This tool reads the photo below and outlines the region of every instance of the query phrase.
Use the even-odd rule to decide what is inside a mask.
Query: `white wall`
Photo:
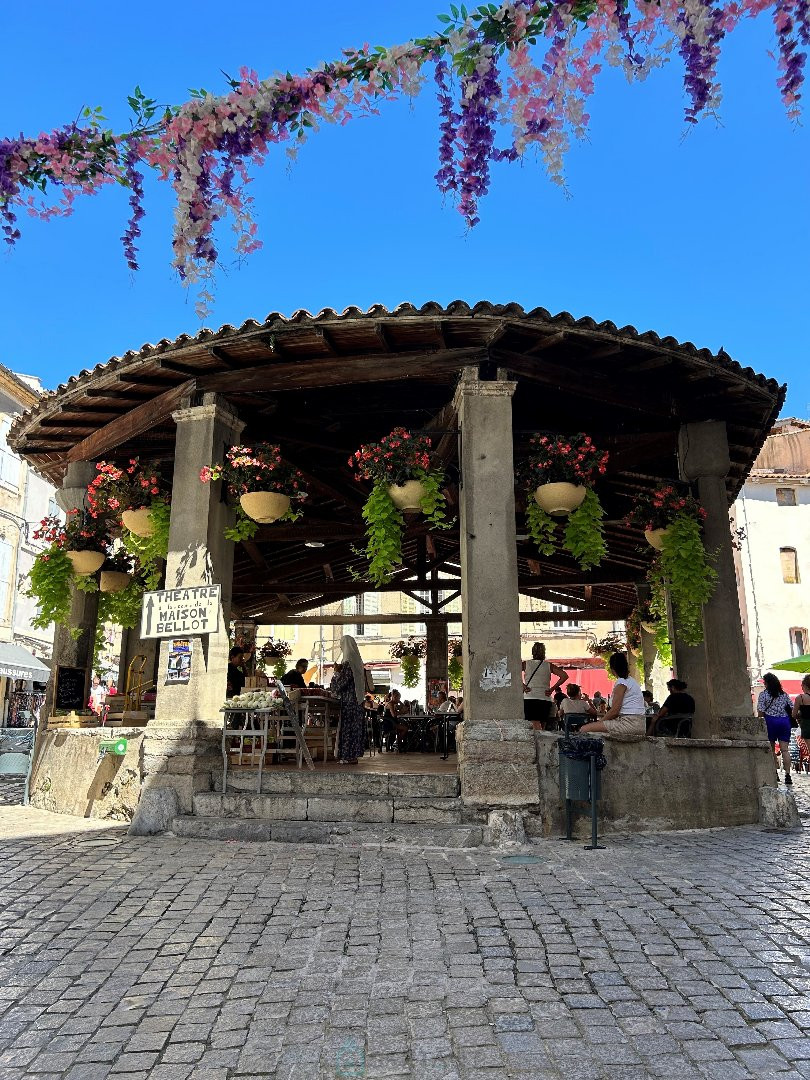
[[[765,482],[746,482],[735,505],[736,523],[747,531],[739,556],[743,575],[747,624],[752,675],[754,680],[774,663],[791,656],[790,627],[804,627],[810,631],[810,485],[789,478],[769,479]],[[799,584],[788,584],[783,581],[780,548],[794,548],[797,554]],[[797,506],[779,506],[776,500],[776,486],[795,488]]]

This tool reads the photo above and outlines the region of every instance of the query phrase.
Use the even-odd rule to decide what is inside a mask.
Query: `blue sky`
[[[722,347],[741,363],[790,384],[786,414],[810,415],[807,308],[810,223],[807,195],[810,135],[786,121],[776,90],[771,23],[767,16],[736,31],[725,44],[720,70],[725,92],[720,127],[710,118],[684,137],[681,65],[676,59],[641,85],[627,86],[620,72],[604,70],[591,106],[590,140],[574,148],[567,162],[569,198],[548,182],[538,162],[494,166],[490,194],[481,202],[481,224],[471,233],[435,188],[437,129],[435,99],[429,87],[416,103],[383,103],[379,116],[313,135],[291,172],[278,150],[253,185],[264,249],[237,269],[224,245],[211,326],[297,310],[452,299],[510,301],[651,329],[715,350]],[[137,83],[160,102],[183,102],[189,87],[224,88],[220,67],[233,74],[244,64],[266,76],[277,70],[299,71],[363,42],[394,44],[435,30],[441,1],[390,4],[312,0],[307,6],[246,1],[237,6],[198,2],[63,5],[47,0],[26,10],[16,4],[3,15],[8,48],[0,74],[0,134],[37,133],[75,118],[84,104],[101,105],[116,129],[127,124],[125,98]],[[199,329],[193,301],[171,273],[170,256],[172,202],[169,187],[148,179],[140,273],[131,275],[120,253],[128,196],[120,187],[81,202],[72,218],[45,223],[22,218],[23,236],[12,255],[0,254],[0,290],[4,316],[0,363],[39,375],[47,387],[130,348]]]

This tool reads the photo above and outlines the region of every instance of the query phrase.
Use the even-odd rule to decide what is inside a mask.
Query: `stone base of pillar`
[[[714,725],[711,737],[730,740],[750,740],[760,738],[767,742],[767,734],[764,720],[750,715],[734,716],[726,715],[719,717]]]
[[[148,835],[165,831],[174,816],[193,813],[193,798],[196,793],[211,790],[213,770],[221,766],[221,728],[199,721],[177,724],[156,724],[153,720],[146,729],[143,746],[141,797],[129,830],[132,835]]]
[[[537,805],[539,801],[538,775],[536,763],[536,749],[533,732],[517,727],[505,736],[503,725],[477,721],[471,736],[462,733],[461,739],[457,728],[457,744],[462,802],[469,806],[504,807],[523,807]],[[526,723],[521,717],[520,724]]]

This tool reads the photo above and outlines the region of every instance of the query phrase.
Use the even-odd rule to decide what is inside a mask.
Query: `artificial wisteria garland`
[[[393,48],[346,50],[341,59],[297,75],[275,75],[263,80],[245,68],[223,97],[196,90],[186,104],[161,110],[137,88],[129,103],[136,117],[131,131],[119,135],[103,128],[99,109],[84,109],[84,120],[35,137],[0,138],[0,232],[9,246],[19,239],[18,209],[43,217],[70,213],[75,199],[115,181],[130,189],[131,218],[122,239],[128,266],[137,269],[136,243],[143,214],[142,168],[149,168],[173,185],[177,197],[172,262],[184,282],[200,281],[211,275],[219,254],[214,239],[215,224],[227,211],[233,216],[238,256],[246,256],[260,246],[249,193],[250,167],[262,164],[273,144],[287,143],[290,157],[321,122],[342,123],[355,116],[374,112],[377,102],[401,95],[416,96],[425,84],[425,66],[434,64],[440,112],[438,187],[453,197],[468,226],[478,223],[478,202],[488,189],[491,161],[520,159],[530,147],[539,150],[551,180],[564,184],[563,162],[571,137],[584,138],[589,121],[585,107],[603,63],[622,67],[629,79],[642,79],[676,50],[684,61],[685,119],[691,123],[720,104],[717,67],[722,39],[744,19],[772,12],[778,48],[778,87],[789,117],[798,121],[810,27],[810,0],[686,0],[632,0],[513,0],[439,16],[443,31]],[[507,147],[494,145],[497,126],[511,128]],[[60,192],[57,201],[47,199],[54,186]]]

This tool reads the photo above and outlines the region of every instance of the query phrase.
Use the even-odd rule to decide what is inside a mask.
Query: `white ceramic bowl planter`
[[[272,523],[284,516],[290,508],[290,497],[277,492],[255,491],[240,495],[240,503],[243,510],[248,517],[259,523]]]
[[[389,485],[388,492],[392,501],[397,508],[403,511],[421,512],[421,500],[424,494],[424,484],[418,480],[409,480],[401,485]]]
[[[564,515],[570,513],[581,505],[585,498],[587,490],[585,486],[564,482],[555,482],[541,485],[534,491],[534,498],[537,504],[547,513],[554,515]]]
[[[99,587],[101,592],[106,593],[113,593],[123,591],[129,585],[131,578],[128,573],[119,571],[102,571],[100,575],[100,580]]]
[[[644,534],[647,541],[653,548],[660,551],[663,547],[664,539],[668,532],[667,528],[659,528],[651,530],[645,530]]]
[[[143,538],[147,538],[152,536],[154,532],[154,526],[149,516],[151,511],[149,507],[143,507],[138,509],[130,509],[123,512],[121,516],[122,523],[129,531],[135,535]]]
[[[67,550],[65,553],[73,565],[74,572],[79,575],[86,576],[93,574],[102,566],[106,558],[105,554],[101,552],[89,550]]]

